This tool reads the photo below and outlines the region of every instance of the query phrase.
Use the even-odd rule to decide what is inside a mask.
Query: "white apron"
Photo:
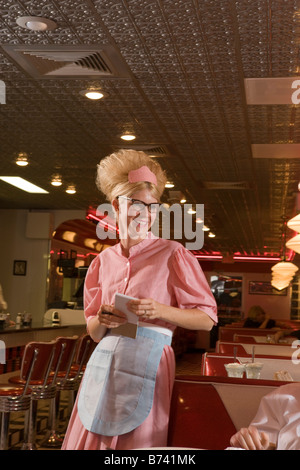
[[[138,326],[136,339],[115,335],[112,329],[100,342],[88,362],[82,383],[78,401],[78,413],[83,425],[88,431],[107,436],[113,436],[125,434],[138,427],[147,417],[152,407],[157,369],[162,355],[163,350],[165,345],[171,345],[172,337],[172,332],[166,328]]]

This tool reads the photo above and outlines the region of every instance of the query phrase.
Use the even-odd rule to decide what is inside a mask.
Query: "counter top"
[[[86,333],[86,325],[82,324],[72,324],[54,325],[50,322],[42,322],[38,323],[33,322],[31,326],[10,326],[0,330],[0,349],[4,342],[6,348],[21,346],[25,345],[29,342],[36,341],[51,341],[60,336],[79,336]]]
[[[19,325],[9,326],[2,328],[0,328],[0,336],[4,334],[12,334],[42,330],[51,330],[64,328],[68,328],[69,325],[64,324],[64,325],[57,324],[53,324],[49,322],[44,322],[46,323],[40,322],[41,323],[36,322],[38,323],[33,323],[29,326],[25,326]],[[78,325],[71,325],[74,326],[80,326]]]

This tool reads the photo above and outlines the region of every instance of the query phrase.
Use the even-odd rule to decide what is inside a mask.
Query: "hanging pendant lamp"
[[[298,270],[299,268],[294,264],[290,262],[282,261],[276,264],[271,268],[272,272],[286,274],[294,275]]]
[[[287,224],[288,228],[289,228],[297,232],[300,232],[300,214],[298,214],[298,215],[288,221]]]
[[[276,288],[278,290],[282,290],[288,287],[289,286],[289,282],[285,281],[272,281],[271,283],[272,287]]]
[[[285,247],[288,246],[288,242],[286,242],[286,236],[287,228],[288,224],[284,216],[284,221],[283,244],[283,260],[276,264],[271,268],[272,274],[272,278],[271,285],[277,289],[281,290],[289,286],[289,285],[299,268],[294,264],[285,260]],[[295,227],[295,218],[288,222]],[[300,228],[300,220],[297,219],[297,223],[299,223],[299,230]]]
[[[295,274],[288,274],[272,273],[272,280],[277,281],[277,280],[284,281],[289,281],[289,282],[293,279],[294,275]]]
[[[296,236],[292,238],[288,241],[286,243],[286,247],[296,252],[296,253],[300,253],[300,234],[297,234]]]

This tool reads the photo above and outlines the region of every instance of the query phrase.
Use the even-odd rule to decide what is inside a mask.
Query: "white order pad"
[[[127,315],[128,322],[126,324],[118,326],[117,328],[113,329],[114,333],[118,334],[132,338],[136,338],[137,329],[139,317],[130,311],[129,311],[127,307],[127,303],[131,300],[137,300],[133,297],[132,297],[117,293],[115,296],[115,308],[119,310]]]

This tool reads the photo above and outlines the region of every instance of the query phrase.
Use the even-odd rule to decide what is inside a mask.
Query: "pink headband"
[[[128,174],[128,180],[130,183],[143,182],[149,182],[154,184],[157,185],[157,179],[154,173],[146,166],[143,166],[136,170],[131,170]]]

